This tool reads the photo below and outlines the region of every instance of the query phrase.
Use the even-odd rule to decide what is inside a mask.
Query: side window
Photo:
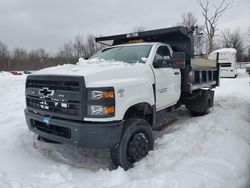
[[[157,51],[155,57],[154,61],[155,60],[156,61],[160,59],[165,59],[170,58],[170,52],[168,48],[169,47],[164,46],[160,46]]]

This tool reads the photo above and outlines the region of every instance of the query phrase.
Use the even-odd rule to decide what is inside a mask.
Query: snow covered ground
[[[0,78],[4,76],[11,76],[12,74],[12,73],[5,71],[0,71]]]
[[[155,149],[144,159],[136,164],[134,168],[126,171],[120,168],[114,169],[108,151],[101,151],[87,150],[66,145],[56,145],[38,142],[35,135],[28,130],[25,122],[23,110],[25,106],[24,90],[25,76],[12,76],[8,75],[0,76],[0,188],[29,188],[33,187],[37,188],[44,187],[48,188],[103,187],[145,187],[198,188],[220,188],[224,187],[231,188],[250,188],[250,77],[241,69],[239,76],[235,79],[221,79],[221,87],[216,88],[214,106],[209,114],[203,117],[190,117],[188,112],[185,108],[181,108],[174,114],[178,120],[161,132],[155,132]]]

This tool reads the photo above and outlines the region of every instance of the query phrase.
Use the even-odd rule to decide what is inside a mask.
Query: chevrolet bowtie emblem
[[[49,90],[49,88],[43,88],[39,90],[39,94],[44,96],[45,97],[53,96],[55,91],[53,90]]]

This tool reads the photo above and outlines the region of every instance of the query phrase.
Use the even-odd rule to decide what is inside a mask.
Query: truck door
[[[156,110],[160,110],[173,105],[176,104],[180,97],[181,83],[181,79],[180,70],[178,69],[174,69],[171,67],[165,67],[161,68],[153,68],[154,74],[155,74],[156,96]],[[170,51],[168,47],[166,46],[159,46],[157,50],[154,58],[154,62],[160,59],[167,59],[171,57]]]

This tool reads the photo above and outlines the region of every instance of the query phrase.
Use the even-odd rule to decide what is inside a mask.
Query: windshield
[[[120,46],[108,48],[102,50],[93,55],[90,59],[99,58],[99,59],[103,59],[107,61],[111,60],[114,61],[121,61],[129,63],[133,63],[142,62],[142,58],[147,58],[149,54],[152,47],[152,45],[133,45],[131,46]]]

